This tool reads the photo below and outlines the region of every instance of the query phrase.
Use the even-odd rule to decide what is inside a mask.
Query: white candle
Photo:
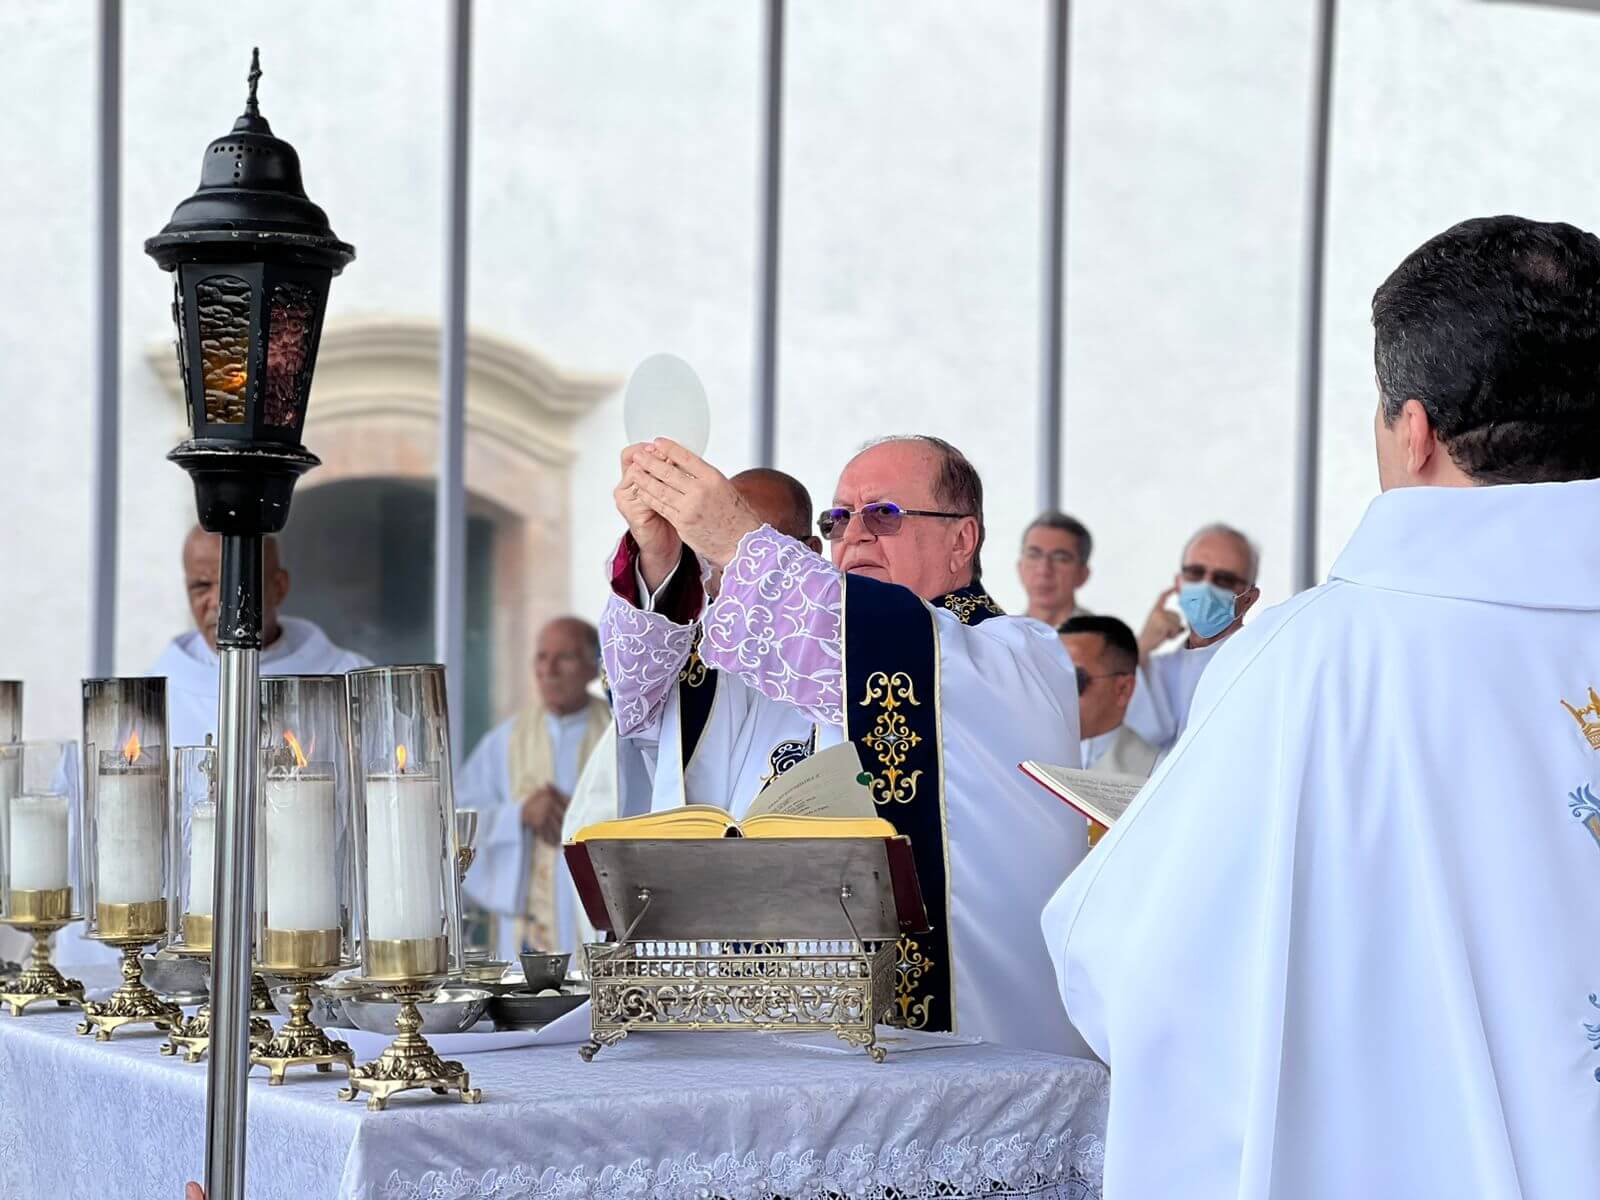
[[[213,895],[215,860],[216,804],[209,801],[203,801],[195,805],[191,815],[191,829],[189,865],[190,877],[186,909],[187,914],[209,916],[213,914]]]
[[[265,789],[266,821],[266,927],[276,930],[332,930],[341,927],[337,887],[335,788],[330,772],[292,772],[268,776]]]
[[[144,903],[164,899],[162,844],[162,794],[160,768],[154,766],[147,768],[101,770],[96,801],[96,903]]]
[[[443,877],[445,846],[437,776],[420,773],[370,776],[367,781],[367,935],[372,940],[433,938],[442,935],[444,922]]]
[[[10,818],[9,859],[10,887],[14,890],[54,890],[68,888],[68,797],[59,794],[18,795],[10,800]]]

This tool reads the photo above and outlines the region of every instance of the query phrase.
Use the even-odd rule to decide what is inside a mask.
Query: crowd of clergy
[[[1095,544],[1088,527],[1059,511],[1040,514],[1013,543],[1027,611],[1005,615],[985,590],[986,529],[980,476],[955,444],[915,433],[872,442],[844,462],[821,514],[801,481],[769,468],[731,474],[666,438],[624,449],[613,495],[619,518],[603,612],[552,620],[537,634],[533,702],[487,734],[456,771],[456,805],[480,810],[479,861],[465,885],[496,951],[570,948],[591,937],[559,849],[585,823],[693,802],[743,813],[770,782],[817,750],[854,743],[879,811],[910,837],[931,928],[902,943],[896,1017],[906,1025],[1105,1061],[1111,1072],[1106,1197],[1574,1197],[1600,1194],[1600,813],[1592,788],[1600,757],[1600,239],[1571,226],[1498,216],[1456,224],[1409,254],[1374,294],[1376,497],[1322,584],[1258,613],[1258,548],[1241,530],[1210,523],[1173,547],[1173,578],[1152,582],[1152,608],[1132,623],[1081,606]],[[198,742],[215,712],[217,541],[196,530],[182,553],[197,628],[173,641],[154,669],[170,678],[173,738]],[[1092,851],[1085,819],[1017,770],[1026,759],[1149,780]],[[269,544],[265,673],[341,671],[361,663],[307,622],[279,615],[289,577]]]

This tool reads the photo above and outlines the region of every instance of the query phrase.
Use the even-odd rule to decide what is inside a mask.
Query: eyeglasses
[[[1024,561],[1032,563],[1047,562],[1053,567],[1063,567],[1077,564],[1079,560],[1078,556],[1074,552],[1061,549],[1046,552],[1038,546],[1028,546],[1023,549],[1021,556]]]
[[[818,517],[818,527],[822,537],[828,540],[838,540],[843,537],[852,517],[859,514],[866,530],[875,536],[884,537],[899,534],[904,517],[912,516],[958,519],[972,515],[965,513],[904,509],[892,502],[880,501],[865,504],[858,510],[840,507],[824,510]]]
[[[1078,695],[1082,696],[1094,680],[1126,676],[1130,676],[1136,673],[1129,671],[1110,672],[1098,675],[1092,675],[1085,669],[1081,667],[1075,667],[1076,682]]]
[[[1204,582],[1208,578],[1217,586],[1236,595],[1241,594],[1249,588],[1250,582],[1241,576],[1225,569],[1212,569],[1196,562],[1182,565],[1179,574],[1184,581],[1193,583]]]

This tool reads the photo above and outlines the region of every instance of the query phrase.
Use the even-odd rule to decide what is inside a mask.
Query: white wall
[[[1207,519],[1233,520],[1264,542],[1267,600],[1287,594],[1298,290],[1313,5],[1272,0],[1090,0],[1074,4],[1064,502],[1094,528],[1099,545],[1086,603],[1136,622],[1170,573],[1185,533]],[[790,6],[778,458],[825,502],[842,459],[865,437],[909,428],[941,433],[969,449],[989,485],[989,582],[1007,605],[1021,600],[1010,567],[1016,535],[1034,507],[1043,5],[811,0]],[[624,373],[647,352],[671,348],[697,363],[714,397],[713,457],[731,471],[749,462],[762,32],[753,0],[628,4],[579,0],[478,0],[470,320],[528,343],[570,369]],[[359,256],[333,289],[333,314],[439,312],[444,8],[431,0],[247,0],[221,9],[173,0],[126,0],[122,529],[118,669],[139,671],[185,621],[176,553],[193,511],[185,477],[163,457],[182,434],[178,410],[143,356],[168,334],[169,283],[141,251],[197,180],[201,153],[240,110],[250,45],[263,46],[262,110],[301,153],[308,188]],[[1600,16],[1475,0],[1347,0],[1341,7],[1334,124],[1320,561],[1325,569],[1372,494],[1369,294],[1404,253],[1457,218],[1501,210],[1600,226],[1589,116],[1600,108]],[[0,177],[21,184],[0,190],[0,466],[8,498],[0,525],[0,675],[27,678],[29,733],[72,734],[86,657],[89,482],[81,448],[92,403],[93,6],[79,0],[0,5]],[[583,423],[573,490],[573,607],[592,613],[604,598],[598,564],[617,528],[609,501],[622,425],[614,402]]]

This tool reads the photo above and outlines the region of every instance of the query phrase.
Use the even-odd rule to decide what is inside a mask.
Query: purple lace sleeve
[[[614,593],[609,596],[600,623],[602,651],[618,733],[624,737],[648,725],[657,717],[691,652],[695,625],[679,624],[658,613],[642,611]]]
[[[797,706],[814,720],[833,725],[842,725],[841,658],[843,576],[836,568],[798,542],[765,526],[746,535],[724,572],[719,597],[706,613],[700,656],[709,666],[734,674],[771,699]]]

